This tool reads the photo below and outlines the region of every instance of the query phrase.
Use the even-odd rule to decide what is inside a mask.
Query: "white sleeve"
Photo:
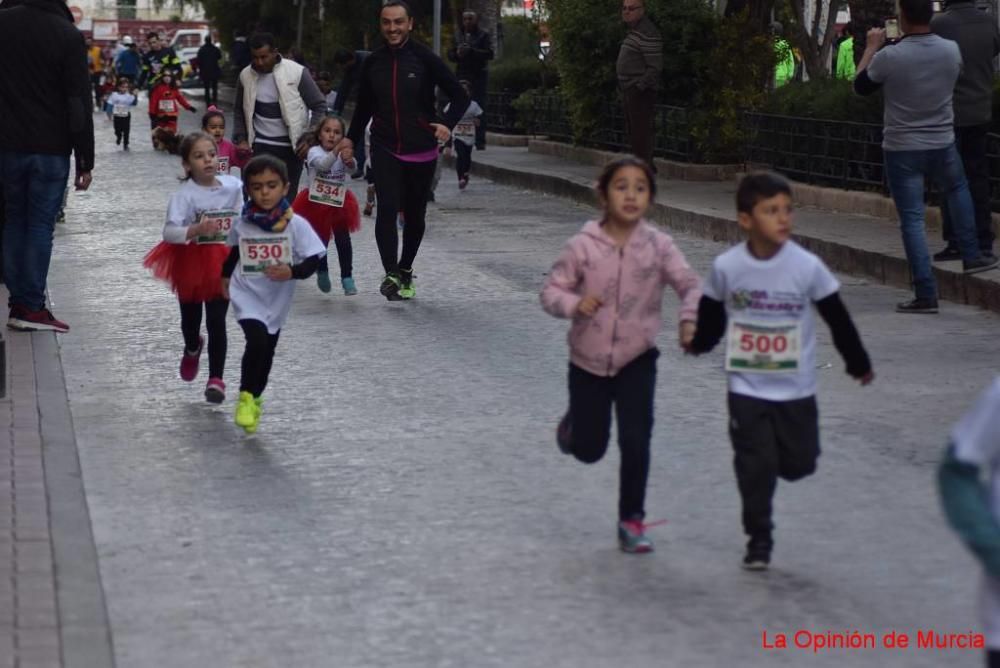
[[[951,438],[956,458],[963,462],[979,466],[991,465],[1000,455],[1000,378],[997,378],[979,397],[973,407],[952,427]]]
[[[163,229],[163,240],[169,243],[182,244],[187,243],[187,227],[195,222],[194,217],[195,213],[194,208],[188,198],[182,190],[173,194],[169,200],[166,219]]]
[[[321,173],[327,172],[331,169],[338,157],[338,155],[332,152],[327,152],[319,146],[315,146],[309,149],[306,162],[307,167]]]
[[[819,258],[813,257],[815,264],[812,279],[809,286],[808,293],[811,301],[816,302],[821,300],[837,292],[840,288],[840,283],[832,273]]]
[[[724,275],[719,265],[719,258],[716,259],[708,276],[702,285],[702,294],[707,297],[713,300],[725,303],[725,296],[726,292]]]
[[[294,215],[290,223],[292,230],[293,258],[295,265],[309,257],[326,254],[327,249],[309,223],[302,216]]]
[[[480,105],[476,101],[472,101],[469,110],[466,114],[471,113],[472,116],[477,117],[483,115],[484,111]]]

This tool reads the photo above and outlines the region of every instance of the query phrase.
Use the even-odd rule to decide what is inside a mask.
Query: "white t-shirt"
[[[112,106],[114,116],[119,117],[129,117],[131,112],[131,107],[137,106],[137,98],[134,94],[115,91],[108,96],[106,103]]]
[[[729,340],[735,325],[742,324],[748,330],[768,331],[787,326],[797,339],[799,353],[795,371],[777,372],[729,371],[729,390],[734,393],[772,401],[786,401],[814,396],[816,392],[815,325],[812,304],[837,292],[841,285],[820,259],[792,241],[787,241],[775,256],[767,260],[756,259],[750,252],[745,241],[716,258],[709,276],[703,287],[703,295],[725,303],[729,326],[726,345],[734,343]]]
[[[338,180],[345,180],[347,176],[347,166],[338,154],[326,151],[320,146],[314,146],[308,151],[306,160],[307,176],[307,184],[311,184],[317,176]]]
[[[261,274],[247,275],[244,270],[242,257],[230,280],[230,296],[236,320],[251,319],[265,323],[270,334],[274,334],[282,329],[287,319],[294,294],[296,280],[274,281]],[[291,261],[282,259],[282,263],[294,265],[300,263],[309,257],[326,254],[326,247],[306,220],[295,213],[282,233],[266,232],[242,218],[232,227],[227,245],[241,247],[241,240],[248,243],[252,240],[267,240],[272,247],[286,245],[291,248]]]
[[[990,470],[991,504],[994,517],[1000,519],[1000,378],[997,378],[979,397],[973,407],[956,423],[951,432],[951,441],[954,446],[954,456],[960,461]],[[1000,581],[985,574],[980,605],[987,647],[1000,650]]]
[[[460,141],[467,146],[472,146],[475,142],[475,119],[483,114],[483,110],[477,102],[471,101],[467,110],[460,121],[453,130],[453,137],[456,141]],[[444,107],[444,112],[447,113],[450,107],[450,103]]]
[[[203,214],[227,212],[235,213],[234,219],[238,218],[243,206],[243,184],[239,178],[224,174],[216,175],[216,186],[202,187],[189,178],[169,199],[166,220],[163,229],[163,238],[166,242],[181,244],[188,243],[186,228],[200,221]]]

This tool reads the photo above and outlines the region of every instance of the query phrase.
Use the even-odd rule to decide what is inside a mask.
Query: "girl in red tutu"
[[[310,148],[306,160],[308,175],[308,188],[299,192],[292,205],[294,212],[306,219],[326,246],[333,235],[341,270],[341,282],[345,295],[358,294],[352,274],[352,248],[350,234],[360,229],[360,212],[357,199],[347,186],[348,176],[356,167],[352,149],[338,149],[346,130],[343,119],[336,116],[325,116],[309,135]],[[324,294],[332,290],[327,259],[324,255],[317,273],[317,285]]]
[[[229,302],[223,296],[221,282],[222,266],[229,252],[226,242],[231,228],[239,217],[243,204],[242,182],[238,178],[217,173],[217,150],[213,139],[205,133],[195,132],[184,137],[179,150],[186,175],[182,186],[170,199],[161,242],[147,254],[143,264],[156,277],[169,283],[180,301],[181,325],[185,346],[180,365],[180,378],[189,382],[196,379],[205,339],[200,333],[203,310],[205,315],[208,337],[209,375],[204,397],[210,402],[219,404],[226,398],[223,377],[227,347],[226,318]]]

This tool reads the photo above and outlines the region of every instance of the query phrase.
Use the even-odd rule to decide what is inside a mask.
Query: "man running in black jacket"
[[[445,142],[469,105],[469,98],[455,76],[440,58],[426,47],[409,38],[414,24],[410,7],[401,0],[390,0],[380,9],[379,20],[385,45],[377,49],[365,60],[361,74],[357,106],[347,137],[356,145],[362,144],[366,125],[372,120],[371,141],[374,174],[378,201],[376,239],[386,275],[379,290],[389,300],[410,299],[414,297],[413,264],[424,233],[427,199],[437,160],[439,142]],[[441,87],[452,101],[448,114],[439,122],[435,109],[435,86]],[[396,222],[398,212],[404,212],[402,255],[398,255],[398,234]]]

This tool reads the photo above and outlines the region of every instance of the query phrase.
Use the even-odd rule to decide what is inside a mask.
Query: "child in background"
[[[582,230],[568,241],[549,274],[541,293],[542,307],[553,316],[570,319],[569,409],[556,432],[560,450],[586,463],[597,463],[607,451],[613,405],[616,412],[621,460],[617,534],[620,548],[627,553],[650,553],[654,548],[645,531],[645,494],[649,468],[657,358],[656,338],[660,328],[664,286],[670,285],[681,299],[679,332],[680,344],[687,347],[693,335],[701,282],[671,238],[643,218],[655,194],[656,185],[651,168],[640,159],[628,155],[605,166],[596,188],[604,209],[601,219],[586,223]]]
[[[453,145],[456,155],[455,163],[459,187],[463,191],[468,185],[472,151],[475,145],[476,129],[480,123],[479,117],[483,114],[482,108],[473,100],[470,104],[465,114],[453,130]],[[471,83],[462,79],[461,84],[471,99]],[[450,103],[445,108],[445,114],[450,107]]]
[[[113,121],[113,108],[109,101],[109,96],[117,90],[118,83],[113,69],[108,68],[105,72],[99,88],[100,96],[102,102],[101,106],[105,113],[109,121]]]
[[[794,482],[815,472],[820,451],[816,388],[814,303],[832,331],[834,344],[845,360],[847,373],[867,386],[874,378],[871,363],[851,318],[839,296],[839,282],[819,258],[790,240],[792,225],[792,192],[789,182],[775,173],[760,173],[746,176],[737,188],[738,225],[748,233],[748,239],[715,259],[699,308],[697,334],[687,350],[695,354],[707,353],[726,335],[726,368],[729,378],[729,421],[737,482],[742,501],[742,522],[749,539],[742,566],[749,570],[767,570],[773,546],[772,501],[779,478]]]
[[[325,116],[308,136],[309,149],[306,160],[309,187],[299,192],[292,205],[294,211],[308,221],[326,247],[333,235],[341,271],[341,283],[345,295],[356,295],[357,289],[352,275],[353,253],[350,234],[360,229],[360,214],[357,199],[347,186],[348,172],[356,167],[351,149],[338,150],[346,130],[343,119],[336,116]],[[328,293],[331,289],[327,256],[323,256],[317,274],[317,285],[322,292]]]
[[[131,117],[131,108],[137,105],[139,99],[130,89],[130,81],[127,77],[123,76],[118,79],[116,91],[109,96],[107,102],[112,108],[114,128],[116,139],[116,145],[123,145],[123,151],[129,151],[129,144]]]
[[[175,78],[172,71],[167,71],[151,92],[149,98],[149,113],[154,129],[154,138],[159,137],[160,144],[165,144],[165,132],[176,136],[180,106],[194,113],[196,109],[188,101],[177,87]],[[164,131],[156,134],[155,129],[160,129]]]
[[[317,86],[322,94],[324,95],[326,108],[325,113],[330,115],[335,114],[335,105],[338,93],[332,90],[332,78],[329,72],[325,71],[321,71],[318,75],[316,80]]]
[[[285,163],[269,154],[252,158],[243,169],[243,176],[250,199],[244,206],[241,216],[231,230],[228,240],[231,250],[222,268],[223,295],[232,300],[234,313],[246,337],[246,346],[242,360],[240,394],[234,422],[248,433],[257,432],[262,409],[262,394],[266,387],[280,333],[288,317],[295,289],[294,279],[301,280],[310,277],[318,267],[327,250],[307,221],[294,213],[287,199],[289,180]]]
[[[200,332],[203,309],[208,333],[209,378],[205,391],[206,400],[220,404],[226,396],[223,375],[227,348],[226,317],[228,302],[222,291],[220,279],[223,263],[228,254],[226,243],[230,230],[240,214],[243,202],[241,180],[216,173],[216,147],[212,138],[201,132],[186,135],[181,144],[180,153],[186,174],[183,185],[170,199],[161,242],[146,256],[144,264],[158,278],[169,282],[180,302],[181,325],[185,346],[180,365],[180,377],[189,383],[196,378],[205,341]]]
[[[202,119],[202,130],[215,140],[218,152],[218,173],[223,174],[230,174],[232,167],[242,168],[253,154],[247,149],[239,149],[231,142],[224,137],[226,124],[223,112],[213,105],[208,108]]]

